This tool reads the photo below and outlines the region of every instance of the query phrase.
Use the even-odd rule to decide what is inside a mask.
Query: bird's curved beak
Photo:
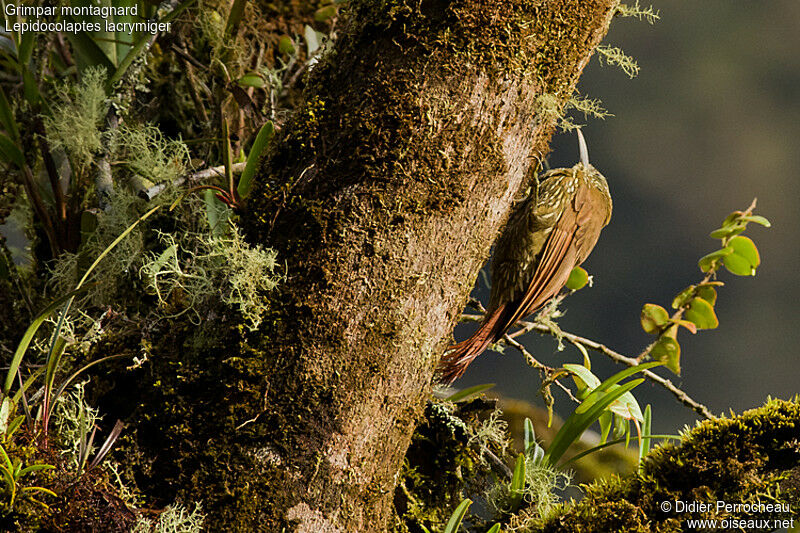
[[[581,129],[577,129],[578,140],[579,146],[580,159],[585,168],[589,168],[589,160],[587,144],[583,135]]]

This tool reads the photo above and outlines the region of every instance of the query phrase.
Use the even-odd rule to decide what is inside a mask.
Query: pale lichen
[[[105,70],[101,68],[89,68],[84,71],[80,83],[64,85],[56,89],[56,104],[52,106],[52,115],[44,118],[44,122],[48,140],[52,149],[62,149],[69,155],[70,161],[77,172],[88,167],[103,144],[101,129],[108,107],[104,86],[106,75]]]

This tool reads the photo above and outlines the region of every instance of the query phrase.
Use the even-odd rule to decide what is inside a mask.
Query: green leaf
[[[572,443],[576,441],[587,428],[602,416],[609,405],[641,383],[642,379],[633,380],[614,389],[609,390],[620,381],[635,374],[662,364],[659,361],[640,365],[626,369],[615,374],[603,381],[576,409],[564,424],[554,438],[542,461],[546,464],[555,465]]]
[[[148,46],[153,38],[153,34],[145,33],[138,38],[134,44],[128,51],[124,58],[120,61],[117,67],[109,70],[112,73],[106,82],[106,92],[110,94],[115,84],[121,80],[134,61]]]
[[[223,236],[228,228],[227,223],[230,217],[230,211],[227,206],[216,198],[213,191],[207,188],[203,192],[203,197],[206,210],[206,217],[210,227],[213,236]]]
[[[641,470],[643,463],[643,458],[649,453],[651,446],[651,427],[652,417],[651,406],[649,403],[644,410],[641,435],[639,450],[639,467]]]
[[[6,375],[6,379],[3,388],[3,394],[8,395],[16,375],[22,359],[34,336],[39,328],[49,316],[53,314],[64,303],[79,294],[84,292],[90,288],[90,285],[85,287],[80,287],[61,297],[56,299],[35,317],[31,322],[24,334],[18,345]]]
[[[20,65],[27,65],[31,59],[33,48],[37,33],[29,31],[21,35],[20,45],[19,46],[18,61]]]
[[[576,413],[580,413],[588,411],[594,401],[595,402],[620,381],[637,373],[664,364],[659,362],[650,362],[652,363],[641,364],[621,371],[608,378],[595,388],[586,400],[576,408]]]
[[[721,228],[720,228],[710,233],[710,237],[717,239],[724,239],[730,236],[738,234],[744,231],[746,227],[746,223],[738,222],[738,221],[723,225]]]
[[[695,292],[696,286],[691,284],[690,286],[682,290],[673,300],[672,305],[671,303],[673,309],[678,309],[682,307],[687,303],[689,299],[693,297]]]
[[[656,334],[669,322],[669,313],[661,306],[648,303],[643,306],[640,317],[640,321],[642,328],[646,333],[652,334]]]
[[[724,259],[723,263],[728,271],[735,275],[742,276],[750,276],[755,275],[755,270],[746,259],[735,254],[732,254]]]
[[[336,15],[337,11],[336,6],[330,5],[317,9],[314,14],[314,20],[318,22],[323,22],[331,18]]]
[[[284,35],[279,38],[278,45],[278,49],[279,53],[287,55],[295,55],[296,51],[294,44],[292,40],[289,36]]]
[[[80,32],[76,33],[70,32],[66,32],[66,37],[75,52],[79,71],[82,72],[89,67],[104,67],[109,75],[115,71],[115,66],[106,54],[87,32]]]
[[[761,225],[768,228],[772,226],[769,220],[762,216],[756,215],[749,215],[744,217],[743,215],[742,220],[749,222],[753,222]]]
[[[13,470],[13,465],[10,459],[5,450],[1,445],[0,447],[0,456],[2,457],[3,461],[3,465],[9,472],[10,474]],[[12,477],[12,482],[14,481]]]
[[[470,499],[463,499],[460,503],[449,519],[443,533],[455,533],[457,532],[464,517],[468,509],[472,502]]]
[[[693,298],[690,303],[684,314],[685,318],[696,325],[698,329],[715,329],[720,324],[711,304],[704,299],[700,298]]]
[[[626,420],[630,420],[633,419],[641,422],[643,416],[639,405],[634,396],[630,393],[625,393],[608,407],[610,411]]]
[[[510,504],[512,509],[516,509],[521,505],[524,494],[524,489],[526,481],[525,454],[519,454],[516,461],[515,467],[513,471],[510,487]]]
[[[580,290],[588,284],[589,280],[589,276],[586,270],[579,266],[575,266],[571,271],[567,282],[565,286],[571,290]]]
[[[535,430],[532,422],[530,418],[526,417],[524,423],[524,441],[523,452],[527,454],[528,451],[532,446],[536,444],[535,434]]]
[[[22,152],[19,148],[9,137],[2,133],[0,133],[0,155],[3,159],[19,168],[23,168],[25,164],[25,158]]]
[[[572,443],[576,442],[586,429],[597,420],[611,403],[643,382],[643,379],[636,379],[622,385],[617,389],[612,391],[602,390],[598,387],[598,393],[596,397],[592,395],[585,400],[567,420],[554,438],[543,459],[543,464],[555,465]],[[640,365],[635,371],[643,370],[648,365]]]
[[[23,67],[23,94],[30,105],[36,110],[42,102],[46,108],[46,102],[43,102],[36,80],[31,72],[27,67]]]
[[[534,443],[533,447],[534,451],[531,457],[532,464],[537,465],[541,464],[541,463],[544,458],[545,453],[543,448],[536,443]]]
[[[62,326],[64,315],[63,311],[57,326],[57,330],[58,334],[55,336],[50,348],[46,361],[45,380],[45,388],[46,396],[48,396],[48,392],[52,391],[53,383],[55,379],[55,375],[67,344],[66,339],[59,334]]]
[[[697,288],[696,294],[698,298],[701,298],[707,302],[712,306],[714,306],[716,302],[717,298],[717,294],[716,290],[713,286],[707,285],[702,285]]]
[[[255,139],[248,155],[245,167],[240,177],[237,187],[237,192],[241,198],[245,198],[250,192],[252,188],[253,180],[261,156],[265,148],[272,138],[274,134],[274,126],[271,121],[267,121],[260,129]]]
[[[681,350],[678,341],[674,338],[663,334],[655,343],[650,353],[651,357],[656,360],[664,363],[667,368],[677,375],[680,375],[680,354]]]
[[[755,269],[760,265],[760,256],[757,248],[754,243],[750,238],[742,236],[733,237],[729,242],[729,246],[734,249],[734,254],[742,257],[747,260],[750,265]]]
[[[499,533],[500,531],[501,526],[499,523],[495,523],[489,530],[488,529],[486,533]]]
[[[613,424],[614,418],[614,414],[607,411],[602,413],[598,420],[599,424],[601,428],[601,436],[600,443],[605,443],[606,442]]]
[[[266,83],[262,76],[256,73],[248,73],[241,77],[237,81],[240,86],[247,87],[263,88],[266,84]]]
[[[581,365],[575,364],[564,364],[563,367],[571,373],[574,380],[579,389],[586,388],[592,390],[599,386],[601,382],[589,369]]]
[[[49,489],[37,486],[32,486],[30,487],[23,487],[20,492],[40,492],[55,497],[59,496],[55,492]]]
[[[458,391],[446,398],[446,401],[457,403],[457,402],[472,398],[484,391],[490,389],[495,386],[494,382],[489,384],[481,384]]]
[[[606,442],[577,454],[561,464],[559,468],[563,469],[568,465],[590,454],[611,446],[625,442],[626,438],[621,438]],[[678,441],[682,439],[679,435],[655,434],[650,436],[650,440],[659,439],[663,439],[667,440],[670,439]]]
[[[7,440],[11,439],[14,433],[20,426],[25,420],[25,415],[19,415],[10,423],[5,433],[5,439]]]
[[[626,448],[629,443],[629,424],[625,418],[615,414],[614,417],[614,427],[613,436],[615,440],[624,438],[626,442],[625,443]]]
[[[115,58],[122,58],[128,53],[131,47],[130,41],[131,37],[126,32],[120,31],[116,31],[114,34],[116,49],[114,52]],[[138,17],[128,14],[118,14],[113,16],[114,22],[118,24],[133,23],[139,21]],[[136,0],[114,0],[115,7],[132,7],[137,4]],[[143,15],[140,11],[140,16],[144,16]]]
[[[698,262],[698,264],[702,272],[710,272],[716,262],[723,259],[734,252],[733,248],[727,245],[726,247],[711,253],[701,258]]]
[[[240,22],[243,15],[245,5],[248,0],[234,0],[234,1],[229,12],[228,18],[225,29],[225,38],[235,37]]]
[[[52,465],[46,464],[35,464],[22,469],[19,474],[20,478],[28,473],[46,470],[52,470],[56,468]]]

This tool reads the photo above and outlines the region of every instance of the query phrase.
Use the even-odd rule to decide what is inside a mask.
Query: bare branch
[[[716,418],[706,406],[694,400],[669,380],[649,370],[645,370],[641,373],[648,379],[660,385],[669,391],[683,404],[707,419],[712,419]],[[600,343],[577,335],[562,331],[561,334],[563,338],[574,344],[582,345],[587,348],[605,355],[616,362],[631,366],[638,366],[640,362],[637,358],[627,357],[615,351]],[[522,328],[513,333],[513,337],[507,334],[503,337],[505,341],[518,349],[525,350],[522,346],[512,338],[528,332],[533,331],[550,335],[555,335],[552,329],[545,325],[530,321],[520,321],[516,324]],[[484,318],[479,315],[462,315],[462,319],[469,321],[480,321]],[[535,360],[530,356],[532,360],[542,367],[549,368]],[[528,356],[526,351],[522,353],[531,365]]]

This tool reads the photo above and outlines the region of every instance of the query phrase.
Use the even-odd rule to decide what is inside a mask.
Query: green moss
[[[493,474],[487,462],[482,456],[483,451],[495,453],[502,457],[506,442],[493,442],[496,431],[486,432],[487,422],[496,419],[492,417],[493,404],[480,399],[466,404],[428,403],[424,413],[424,420],[417,428],[407,453],[395,494],[394,503],[398,521],[391,529],[396,532],[421,531],[421,525],[435,531],[444,523],[461,500],[468,495],[482,494],[492,482]]]
[[[643,470],[634,476],[603,481],[586,486],[584,500],[571,507],[565,507],[559,515],[550,519],[531,531],[575,532],[594,531],[682,531],[682,523],[689,518],[790,518],[786,513],[765,513],[717,512],[715,506],[710,512],[693,514],[661,511],[660,502],[697,501],[715,504],[719,500],[731,503],[781,503],[789,505],[793,515],[800,511],[800,499],[794,485],[797,465],[800,460],[800,404],[796,397],[793,401],[770,400],[763,407],[746,412],[741,415],[704,422],[686,433],[680,445],[668,445],[657,448],[646,458]]]

